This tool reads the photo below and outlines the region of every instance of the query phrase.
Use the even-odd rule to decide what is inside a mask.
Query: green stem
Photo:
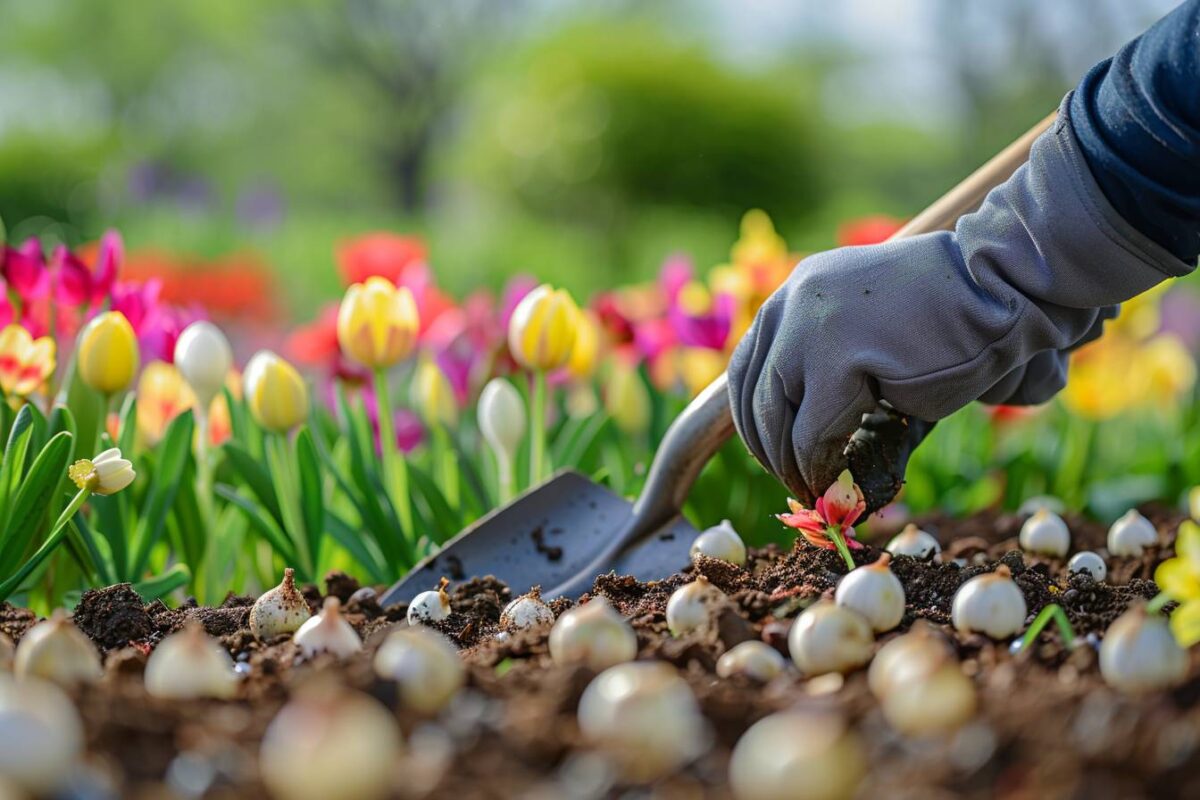
[[[834,543],[835,547],[845,562],[849,570],[854,570],[856,566],[844,537],[839,527],[835,526],[829,526],[826,532],[829,539]]]
[[[214,599],[218,591],[216,570],[212,560],[215,549],[215,539],[219,534],[215,521],[216,515],[213,492],[213,467],[210,455],[209,442],[210,428],[208,410],[197,403],[195,410],[197,433],[195,452],[196,466],[196,490],[204,537],[202,562],[195,565],[191,576],[194,588],[202,589],[202,601]]]
[[[29,560],[15,573],[2,583],[0,583],[0,601],[2,601],[14,592],[20,585],[54,550],[68,531],[67,524],[92,493],[90,489],[85,488],[80,490],[59,516],[46,539]]]
[[[510,454],[498,447],[494,452],[497,464],[499,497],[501,505],[507,505],[515,496],[515,486],[513,460]]]
[[[1167,604],[1172,602],[1172,598],[1165,593],[1161,592],[1148,603],[1146,608],[1147,613],[1156,614],[1160,613]]]
[[[547,384],[545,373],[537,370],[534,374],[534,383],[530,414],[530,433],[531,437],[530,464],[530,486],[539,484],[545,478],[545,470],[546,430],[545,432]]]
[[[451,444],[450,438],[451,434],[444,424],[436,421],[430,424],[433,440],[435,462],[441,475],[443,492],[449,505],[456,511],[460,511],[461,501],[460,477],[457,466],[454,449]]]
[[[1019,651],[1024,651],[1033,645],[1037,638],[1050,622],[1054,620],[1058,626],[1065,647],[1070,648],[1074,643],[1076,635],[1063,609],[1058,604],[1049,604],[1042,609],[1021,639]]]
[[[281,513],[285,529],[294,546],[297,557],[302,563],[294,565],[301,577],[307,580],[316,578],[312,554],[309,550],[299,506],[298,488],[293,472],[291,455],[286,434],[267,433],[266,440],[268,462],[273,475]]]
[[[384,483],[393,506],[396,511],[402,532],[411,546],[416,542],[412,505],[408,487],[409,483],[407,463],[398,452],[390,391],[385,370],[381,368],[374,371],[377,412],[380,432]]]

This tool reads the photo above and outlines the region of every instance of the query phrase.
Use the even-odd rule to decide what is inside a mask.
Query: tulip
[[[246,367],[244,378],[247,403],[254,418],[261,426],[272,432],[285,433],[303,421],[308,415],[308,390],[300,375],[292,365],[271,351],[263,350],[254,355]]]
[[[80,333],[77,354],[77,361],[79,376],[87,386],[108,397],[124,390],[131,384],[138,369],[139,359],[138,340],[132,327],[122,312],[108,311],[94,317]]]
[[[816,501],[814,509],[806,509],[794,499],[788,498],[790,513],[777,515],[778,519],[789,527],[799,530],[809,543],[822,548],[838,550],[850,570],[856,566],[850,554],[850,549],[859,549],[863,546],[855,540],[853,526],[865,512],[866,506],[864,496],[859,486],[855,483],[849,470],[844,470],[836,481]]]
[[[572,356],[581,314],[574,301],[566,290],[554,288],[544,283],[525,296],[515,309],[509,321],[508,340],[510,351],[518,363],[525,368],[537,372],[550,371],[566,365]]]
[[[80,490],[87,491],[102,495],[111,495],[125,488],[132,483],[136,476],[130,461],[122,457],[121,451],[117,448],[111,448],[90,459],[82,459],[75,462],[69,470],[69,476]]]
[[[524,437],[526,427],[524,403],[518,391],[504,378],[494,378],[486,384],[479,398],[477,412],[479,426],[497,461],[501,499],[505,503],[514,495],[513,476],[513,466],[519,445]]]
[[[419,328],[419,318],[416,303],[410,290],[404,287],[397,288],[391,281],[379,276],[372,276],[362,283],[353,284],[348,289],[339,308],[337,330],[339,344],[346,355],[365,366],[375,370],[392,366],[410,355],[415,345]]]
[[[193,405],[195,401],[194,395],[177,368],[169,363],[155,360],[147,364],[138,380],[137,389],[138,410],[137,417],[137,428],[144,444],[153,448],[163,437],[167,427],[173,419]]]
[[[6,395],[25,397],[37,390],[53,375],[56,367],[56,345],[52,337],[42,337],[35,340],[23,326],[12,324],[0,331],[0,387]]]
[[[575,331],[575,339],[567,365],[567,371],[575,381],[586,381],[594,374],[600,350],[600,334],[599,325],[594,314],[590,312],[580,312]]]
[[[411,400],[414,408],[418,410],[429,425],[439,425],[449,428],[454,427],[458,421],[458,408],[453,389],[444,372],[431,359],[422,359],[414,374],[411,386]]]
[[[605,408],[619,430],[630,435],[643,435],[649,427],[651,412],[651,400],[645,383],[634,367],[617,358],[610,374],[605,396]]]
[[[180,373],[195,395],[198,413],[205,413],[215,397],[223,388],[233,360],[230,344],[221,330],[210,322],[201,320],[193,323],[184,329],[177,340],[174,350],[174,362]]]

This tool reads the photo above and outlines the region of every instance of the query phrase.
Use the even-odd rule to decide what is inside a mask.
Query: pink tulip
[[[863,494],[846,469],[835,483],[828,487],[823,496],[817,499],[814,509],[806,509],[796,500],[788,498],[790,513],[777,515],[778,519],[787,526],[798,530],[809,543],[825,549],[837,549],[830,537],[831,532],[839,532],[850,549],[860,549],[863,545],[854,539],[854,525],[867,508]]]
[[[24,303],[44,297],[48,293],[50,285],[50,276],[46,266],[40,243],[36,238],[29,238],[18,248],[4,247],[3,252],[3,277]]]

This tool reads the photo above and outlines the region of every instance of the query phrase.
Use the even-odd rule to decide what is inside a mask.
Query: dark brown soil
[[[669,660],[686,676],[714,730],[714,745],[706,756],[650,793],[623,793],[608,785],[595,797],[730,797],[725,782],[730,749],[748,726],[773,711],[798,705],[839,708],[853,723],[868,749],[871,766],[859,796],[898,798],[1187,797],[1200,795],[1200,674],[1174,692],[1129,699],[1106,688],[1098,674],[1096,646],[1106,626],[1133,602],[1157,593],[1149,578],[1156,563],[1171,555],[1177,516],[1149,511],[1165,544],[1140,559],[1110,560],[1110,582],[1067,575],[1063,562],[1026,556],[1015,549],[1020,518],[987,514],[960,521],[932,517],[922,522],[944,545],[942,564],[899,557],[892,563],[907,591],[908,607],[900,632],[921,618],[940,627],[957,645],[964,669],[977,683],[982,706],[975,720],[948,738],[917,741],[898,737],[885,723],[861,673],[805,681],[792,671],[764,686],[715,676],[714,665],[721,653],[740,641],[759,637],[786,652],[786,632],[798,611],[830,592],[845,569],[836,553],[801,545],[789,551],[774,546],[755,550],[746,569],[706,559],[663,581],[647,584],[612,575],[598,577],[590,595],[605,597],[631,621],[639,636],[639,657]],[[364,654],[340,666],[325,658],[301,664],[291,641],[257,643],[246,628],[249,598],[230,597],[218,608],[140,606],[123,585],[86,594],[75,620],[106,652],[107,678],[77,695],[86,723],[94,780],[112,780],[118,796],[264,797],[256,776],[257,741],[295,684],[315,671],[338,671],[345,681],[395,708],[395,689],[372,674],[369,656],[387,628],[404,622],[404,607],[379,608],[376,591],[336,573],[325,588],[345,602],[348,616],[368,644]],[[498,636],[499,614],[512,595],[507,586],[491,578],[475,578],[452,594],[453,615],[437,626],[460,645],[469,668],[468,686],[436,722],[437,735],[451,744],[448,761],[414,759],[402,797],[485,798],[568,797],[564,784],[587,763],[574,717],[577,701],[593,675],[585,669],[554,667],[548,656],[545,631]],[[952,596],[962,581],[1000,564],[1008,565],[1026,597],[1031,617],[1051,601],[1064,607],[1081,644],[1067,650],[1057,631],[1047,630],[1030,652],[1015,653],[1009,644],[958,634],[947,626]],[[169,703],[148,698],[141,686],[141,670],[154,643],[194,617],[223,642],[247,674],[238,702]],[[672,591],[701,573],[731,598],[713,627],[678,639],[666,633],[665,604]],[[1069,517],[1076,548],[1103,551],[1104,527]],[[29,613],[0,604],[0,629],[18,639],[33,620]],[[429,723],[397,708],[397,721],[408,737],[429,736]],[[865,564],[879,555],[869,543],[855,558]],[[558,599],[551,606],[559,614],[573,603]],[[309,586],[305,594],[315,606],[321,593]]]

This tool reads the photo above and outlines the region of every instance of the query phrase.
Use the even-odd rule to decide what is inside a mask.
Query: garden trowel
[[[651,466],[639,499],[632,503],[575,471],[565,470],[468,527],[388,590],[380,602],[384,605],[408,601],[419,592],[436,587],[443,576],[455,584],[472,577],[492,575],[506,583],[515,595],[541,585],[544,597],[576,596],[590,589],[596,576],[611,571],[645,580],[661,579],[688,565],[690,547],[698,532],[680,513],[692,485],[706,463],[734,432],[725,374],[721,375],[691,402],[668,429]],[[989,190],[1005,181],[1027,159],[1034,140],[1053,123],[1051,114],[893,235],[895,239],[952,228],[958,218],[978,207]],[[855,456],[882,465],[902,464],[908,426],[916,424],[882,402],[874,412],[865,416],[847,451],[853,473]],[[882,507],[899,491],[903,475],[885,471],[886,475],[878,485],[862,485],[870,508]]]

